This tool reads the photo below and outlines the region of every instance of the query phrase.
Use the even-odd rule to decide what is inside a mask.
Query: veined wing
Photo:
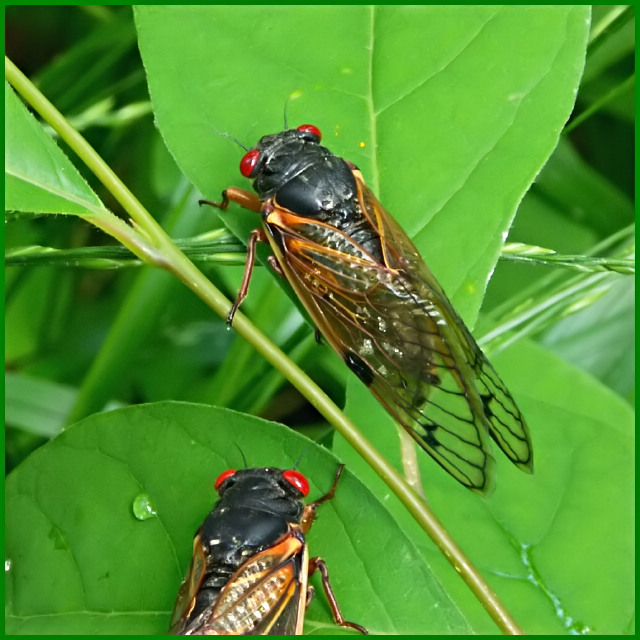
[[[395,418],[433,458],[462,484],[478,491],[486,491],[491,479],[492,460],[487,435],[492,437],[513,463],[526,470],[532,469],[532,453],[528,428],[506,386],[482,353],[406,234],[377,201],[357,171],[353,171],[358,184],[361,209],[379,239],[379,250],[366,249],[347,234],[327,225],[280,210],[269,216],[266,225],[275,239],[273,243],[278,259],[294,289],[327,340]]]

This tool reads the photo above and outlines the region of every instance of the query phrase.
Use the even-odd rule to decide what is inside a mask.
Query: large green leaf
[[[291,124],[313,122],[325,132],[325,145],[358,165],[385,206],[406,227],[465,319],[473,320],[518,203],[557,143],[558,136],[572,109],[584,61],[589,7],[275,6],[233,6],[163,7],[139,6],[136,10],[139,41],[159,128],[176,161],[207,198],[218,198],[221,190],[232,184],[243,185],[237,167],[242,151],[217,132],[229,133],[251,147],[261,135],[281,130],[284,103],[292,92],[301,91],[301,98],[286,105]],[[257,226],[257,217],[230,211],[222,217],[233,230],[246,237],[247,229]]]
[[[5,145],[5,206],[7,210],[38,213],[64,213],[82,215],[90,214],[103,209],[101,202],[69,160],[19,100],[9,85],[5,81],[5,127],[7,134]]]
[[[507,381],[530,425],[534,447],[535,473],[529,476],[514,468],[496,448],[497,488],[485,500],[459,486],[427,456],[421,456],[421,475],[430,504],[451,534],[474,562],[526,633],[571,633],[589,631],[600,634],[618,634],[628,632],[633,623],[634,608],[633,535],[634,414],[629,405],[599,382],[531,343],[523,342],[495,359],[497,368]],[[337,438],[333,450],[381,497],[423,550],[437,576],[470,620],[475,632],[496,633],[496,629],[458,576],[411,521],[386,488],[342,439]],[[392,421],[357,380],[351,386],[347,410],[380,449],[392,458],[397,448],[397,436]]]
[[[7,632],[84,634],[163,633],[168,628],[170,613],[182,578],[190,559],[193,534],[214,503],[213,482],[223,469],[242,466],[242,454],[250,465],[290,467],[297,463],[312,483],[312,500],[330,488],[338,462],[330,453],[282,426],[225,409],[182,403],[158,403],[97,414],[77,424],[34,453],[8,477],[6,489]],[[334,500],[322,507],[309,537],[310,553],[323,556],[329,566],[335,591],[345,615],[378,633],[466,633],[470,629],[455,605],[436,582],[420,554],[377,499],[348,472],[341,480]],[[321,585],[312,579],[318,591],[306,615],[307,631],[315,633],[336,632]],[[139,496],[147,497],[158,515],[142,520],[134,518],[133,505]],[[408,585],[420,598],[406,598]]]

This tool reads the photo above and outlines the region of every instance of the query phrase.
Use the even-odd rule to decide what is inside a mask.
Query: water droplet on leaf
[[[136,518],[141,521],[155,517],[157,513],[149,495],[145,493],[140,494],[134,499],[132,507],[133,513]]]
[[[592,631],[590,627],[586,624],[579,621],[573,621],[571,625],[568,627],[570,634],[575,635],[583,635],[588,634]]]

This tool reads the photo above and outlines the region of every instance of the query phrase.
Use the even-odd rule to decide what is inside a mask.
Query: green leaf
[[[464,318],[473,321],[518,203],[556,145],[558,136],[572,109],[583,65],[588,26],[588,7],[298,6],[159,7],[141,6],[135,10],[140,44],[159,129],[179,165],[207,198],[214,199],[230,184],[245,185],[236,167],[242,152],[216,132],[231,134],[250,147],[262,135],[282,129],[281,113],[289,94],[300,91],[300,98],[286,104],[289,123],[313,122],[325,132],[324,142],[331,150],[357,164],[386,208],[406,227]],[[230,210],[221,217],[241,237],[258,224],[257,216]]]
[[[7,134],[5,144],[5,206],[8,210],[35,213],[59,213],[81,215],[89,215],[104,209],[100,201],[73,165],[16,96],[10,86],[5,81],[5,128]]]
[[[312,482],[311,500],[329,489],[339,462],[327,451],[279,425],[223,409],[183,403],[157,403],[95,415],[75,425],[37,451],[8,477],[6,488],[6,557],[10,567],[6,575],[7,597],[6,617],[7,633],[166,633],[175,597],[190,560],[193,535],[215,502],[213,483],[223,469],[241,466],[243,454],[249,465],[298,466]],[[469,633],[469,628],[456,607],[439,586],[415,547],[372,494],[348,472],[341,479],[335,499],[323,506],[309,536],[310,554],[322,556],[327,561],[337,598],[345,615],[377,633]],[[313,578],[317,593],[306,615],[307,630],[324,634],[336,631],[320,583]],[[140,520],[133,516],[134,503],[141,494],[152,503],[157,516]],[[421,598],[406,598],[408,584]]]
[[[528,475],[516,470],[494,446],[497,469],[497,487],[493,494],[483,500],[461,488],[427,456],[420,455],[422,480],[430,504],[447,529],[486,578],[526,633],[567,633],[588,629],[597,634],[625,634],[633,615],[633,536],[634,414],[628,404],[592,378],[525,340],[493,359],[497,369],[509,385],[530,425],[534,449],[534,475]],[[349,446],[337,435],[333,450],[353,469],[388,507],[421,548],[441,582],[471,622],[476,633],[496,633],[496,628],[454,571],[423,536],[379,479],[375,478]],[[391,456],[397,449],[397,435],[393,423],[364,386],[355,380],[350,386],[348,412],[378,448]]]

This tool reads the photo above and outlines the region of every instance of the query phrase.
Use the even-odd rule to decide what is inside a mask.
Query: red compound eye
[[[310,133],[317,137],[318,143],[322,139],[322,135],[320,130],[314,125],[309,124],[305,124],[298,127],[297,129],[302,132]]]
[[[299,490],[305,497],[309,495],[310,489],[310,485],[306,477],[297,471],[292,470],[288,470],[283,473],[283,477],[291,484]]]
[[[245,154],[241,161],[240,166],[240,170],[243,176],[250,178],[260,158],[260,150],[254,149]]]
[[[220,474],[215,483],[214,488],[218,491],[220,486],[229,478],[233,476],[237,471],[234,469],[229,469]]]

